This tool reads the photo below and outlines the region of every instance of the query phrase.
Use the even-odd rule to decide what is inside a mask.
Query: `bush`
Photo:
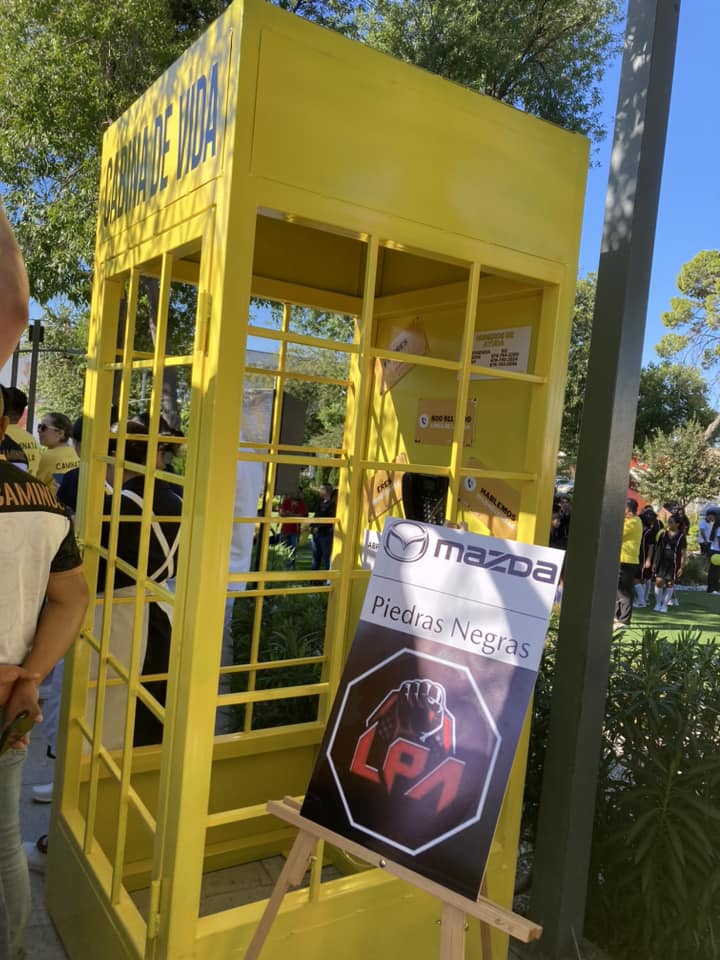
[[[605,728],[603,736],[588,903],[587,933],[620,958],[651,960],[714,960],[720,956],[720,774],[720,644],[702,642],[699,635],[688,631],[672,643],[649,629],[639,639],[626,638],[613,645]],[[533,770],[529,772],[524,826],[532,834],[539,793],[539,777],[547,734],[547,685],[552,682],[554,640],[552,636],[542,669],[530,755]]]
[[[282,584],[288,592],[263,598],[240,596],[235,600],[231,627],[235,664],[247,664],[250,659],[252,636],[257,604],[262,603],[258,657],[259,662],[292,660],[319,656],[323,653],[327,603],[327,594],[292,593],[292,583]],[[318,696],[290,697],[284,699],[254,703],[252,713],[252,730],[311,721],[317,718]],[[319,682],[321,675],[321,663],[295,665],[289,664],[264,670],[259,667],[255,675],[255,689],[260,690],[304,685]],[[270,548],[268,569],[285,569],[288,553],[287,548],[280,546]],[[231,674],[231,691],[236,692],[248,690],[248,673]],[[243,729],[246,707],[240,706],[235,711],[231,729]]]
[[[688,553],[680,581],[683,585],[690,586],[705,584],[707,580],[707,559],[699,554],[692,554]]]

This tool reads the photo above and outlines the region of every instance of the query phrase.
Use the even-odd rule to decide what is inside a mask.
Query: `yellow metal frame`
[[[366,488],[375,472],[406,470],[449,478],[448,517],[486,530],[460,494],[465,479],[504,484],[517,496],[517,538],[545,541],[557,449],[588,149],[586,141],[309,24],[259,0],[238,1],[107,133],[104,144],[86,398],[79,526],[89,581],[95,583],[101,555],[109,565],[100,632],[90,619],[72,656],[64,708],[60,802],[54,812],[47,884],[49,909],[72,958],[165,958],[241,956],[263,909],[262,901],[200,916],[203,876],[214,870],[287,851],[293,834],[265,813],[266,800],[304,791],[370,573],[360,565],[364,532],[383,523],[367,515]],[[325,848],[313,869],[309,887],[288,896],[266,948],[267,957],[364,956],[371,926],[378,956],[400,949],[420,957],[436,956],[439,907],[422,894]],[[126,466],[124,429],[111,456],[107,447],[112,399],[118,396],[121,423],[131,410],[138,378],[150,381],[148,447],[157,448],[163,375],[174,366],[188,382],[186,459],[179,567],[175,594],[144,576],[152,519],[148,496],[143,507],[138,565],[130,568],[114,556],[121,517],[118,491],[103,519],[106,469]],[[339,490],[331,571],[288,571],[270,568],[274,478],[282,466],[336,469]],[[347,393],[345,435],[339,448],[283,443],[277,401],[265,442],[240,441],[245,383],[265,378],[281,398],[290,381],[337,385]],[[261,629],[264,605],[279,594],[327,597],[325,639],[320,653],[263,660]],[[511,902],[525,761],[525,745],[516,759],[486,878],[490,897],[507,906]],[[166,706],[143,687],[140,628],[144,607],[155,598],[175,607]],[[520,326],[532,330],[527,372],[508,372],[472,364],[474,332]],[[225,602],[236,595],[256,605],[246,661],[220,665]],[[192,351],[169,354],[165,342],[174,323],[173,284],[191,285],[197,290]],[[337,341],[296,332],[292,317],[300,307],[354,317],[354,338]],[[258,729],[255,704],[316,696],[315,720],[276,728]],[[260,515],[234,513],[236,465],[266,464],[266,490]],[[415,424],[419,399],[453,405],[453,428],[445,444],[417,443]],[[249,524],[256,530],[258,570],[231,574],[228,562],[233,526]],[[297,350],[332,351],[349,357],[348,377],[292,369]],[[129,658],[121,663],[109,647],[112,609],[132,602],[136,615]],[[110,750],[102,738],[108,688],[125,689],[124,747]],[[162,747],[131,748],[137,699],[165,724]],[[149,277],[157,282],[157,320],[153,350],[136,345],[135,329]],[[260,690],[259,672],[310,665],[316,669],[316,681]],[[393,331],[420,322],[427,347],[410,354],[392,346]],[[217,711],[244,708],[242,729],[215,736]],[[133,599],[109,596],[116,565],[138,584]],[[408,364],[391,390],[379,390],[378,362]],[[272,367],[260,367],[246,355],[258,338],[274,345]],[[247,309],[252,297],[274,302],[281,319],[274,325]],[[88,671],[92,657],[100,662],[92,715],[88,715]],[[463,424],[469,403],[475,413],[475,438],[464,446]],[[227,692],[220,684],[247,676],[245,689]],[[323,860],[341,871],[336,879],[322,880]],[[171,477],[147,466],[146,485]],[[506,941],[496,933],[493,956],[504,956]]]

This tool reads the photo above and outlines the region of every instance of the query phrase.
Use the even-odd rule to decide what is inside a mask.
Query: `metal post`
[[[609,666],[612,613],[616,596],[623,509],[631,457],[651,265],[676,43],[679,0],[629,0],[625,45],[608,186],[588,374],[558,646],[550,728],[539,819],[530,915],[545,927],[539,950],[551,958],[578,957],[577,945],[582,939],[600,745]]]
[[[39,358],[40,343],[42,338],[42,325],[40,320],[36,319],[29,327],[29,331],[31,343],[31,364],[30,377],[28,391],[28,400],[26,424],[26,428],[28,432],[32,433],[34,424],[37,378]]]
[[[12,355],[11,374],[11,386],[16,388],[17,384],[19,361],[19,349],[17,346]]]

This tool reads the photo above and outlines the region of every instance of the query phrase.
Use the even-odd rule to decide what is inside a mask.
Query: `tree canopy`
[[[568,368],[561,431],[560,446],[566,457],[568,462],[574,462],[577,457],[584,399],[586,390],[589,352],[596,287],[596,274],[591,274],[577,281],[568,362]]]
[[[653,502],[671,502],[686,506],[695,499],[715,499],[720,489],[720,452],[710,447],[705,439],[703,427],[694,420],[669,433],[658,433],[644,444],[640,458],[647,468],[640,476],[639,485],[642,496]]]
[[[662,315],[663,324],[672,331],[664,336],[656,347],[658,354],[665,359],[681,358],[710,371],[720,366],[720,250],[705,250],[700,252],[682,267],[676,282],[681,296],[672,298],[670,310]]]
[[[634,443],[635,448],[641,448],[657,431],[668,434],[694,420],[704,428],[715,419],[716,413],[710,406],[708,400],[708,385],[700,372],[693,367],[665,362],[660,364],[649,363],[641,372]]]
[[[608,61],[618,47],[616,30],[622,5],[615,0],[375,0],[365,36],[368,42],[396,56],[542,118],[597,139],[604,135],[600,113],[601,99],[598,85]]]
[[[60,295],[76,305],[88,302],[94,238],[102,134],[227,5],[227,0],[117,0],[113,5],[86,0],[3,0],[0,12],[0,184],[4,184],[6,206],[26,258],[33,296],[43,304]],[[273,0],[278,6],[357,38],[456,81],[575,130],[599,137],[599,85],[606,63],[615,50],[621,0]]]

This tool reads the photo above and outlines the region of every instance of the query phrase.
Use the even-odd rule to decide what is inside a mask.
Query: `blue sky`
[[[653,348],[666,331],[661,322],[661,313],[669,308],[671,297],[677,294],[675,282],[681,266],[701,250],[720,248],[720,125],[717,118],[718,76],[720,65],[720,0],[682,0],[677,51],[648,307],[643,364],[659,360]],[[589,173],[580,257],[580,276],[596,270],[599,257],[613,120],[618,92],[620,61],[619,57],[603,82],[607,137],[600,147],[596,160],[600,162]]]

